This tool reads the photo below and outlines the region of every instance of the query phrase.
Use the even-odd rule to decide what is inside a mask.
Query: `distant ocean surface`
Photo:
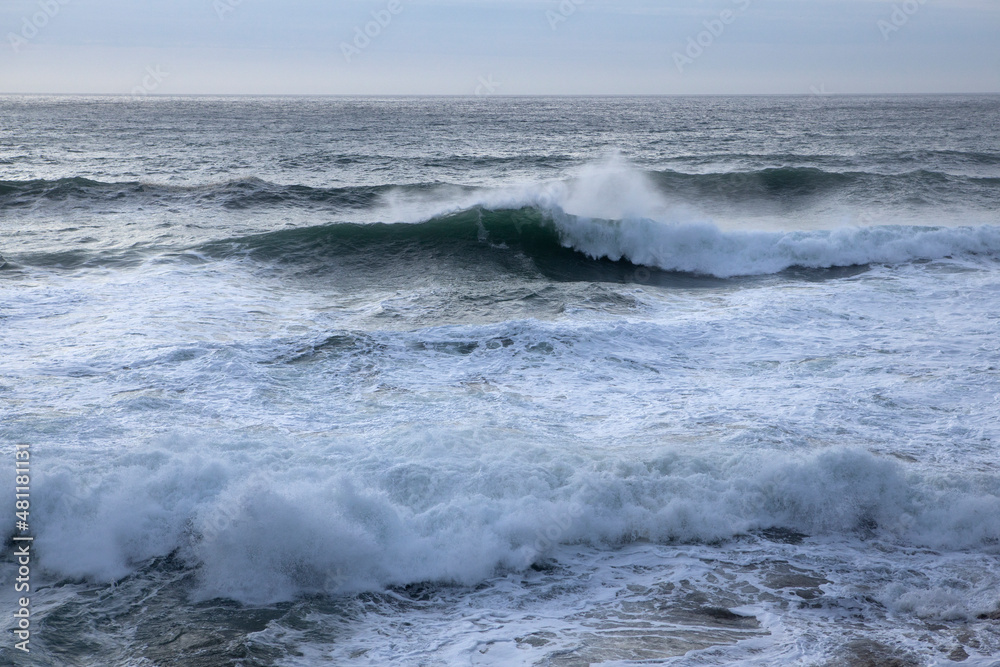
[[[24,656],[5,632],[0,663],[37,666],[578,665],[1000,665],[1000,96],[513,99],[3,97],[0,102],[0,487],[6,499],[0,607],[15,610],[14,444],[31,444],[32,653]]]

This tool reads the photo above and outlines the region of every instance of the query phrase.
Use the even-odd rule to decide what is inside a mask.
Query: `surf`
[[[616,268],[625,272],[639,269],[724,279],[777,274],[794,269],[819,270],[964,258],[995,258],[1000,252],[1000,227],[990,225],[969,227],[878,226],[809,231],[757,231],[725,230],[710,222],[664,222],[648,218],[602,219],[573,215],[558,207],[543,208],[530,206],[516,209],[492,209],[480,207],[438,216],[419,223],[336,224],[268,233],[206,244],[198,250],[220,256],[247,255],[259,260],[283,264],[308,263],[322,266],[327,260],[341,259],[378,264],[400,261],[414,262],[416,271],[423,256],[428,261],[480,262],[513,265],[517,255],[529,259],[535,269],[550,277],[596,274]]]

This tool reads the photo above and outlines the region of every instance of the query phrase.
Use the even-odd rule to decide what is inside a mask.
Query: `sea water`
[[[30,654],[7,633],[0,658],[24,665],[877,665],[1000,665],[1000,97],[514,98],[107,98],[0,97],[0,437],[7,462],[0,469],[10,520],[3,522],[2,605],[16,610],[14,536],[32,535]],[[15,443],[31,447],[30,529],[14,528]]]

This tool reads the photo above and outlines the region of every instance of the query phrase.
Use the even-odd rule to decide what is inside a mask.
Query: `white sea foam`
[[[120,578],[152,558],[176,552],[201,572],[202,594],[253,602],[284,600],[303,593],[371,590],[423,581],[476,583],[503,569],[522,570],[542,558],[557,556],[566,544],[618,545],[640,539],[663,543],[692,543],[729,539],[749,531],[777,526],[814,535],[853,538],[868,535],[903,545],[996,552],[1000,536],[1000,495],[996,485],[975,489],[907,473],[901,465],[857,450],[831,449],[806,457],[765,451],[724,459],[675,454],[642,461],[601,459],[565,478],[546,466],[510,463],[538,455],[529,448],[516,458],[482,454],[478,479],[470,480],[467,469],[444,463],[436,471],[399,457],[385,462],[387,473],[371,478],[361,462],[333,467],[277,467],[266,475],[267,461],[209,459],[183,447],[181,452],[152,451],[116,467],[90,488],[75,488],[68,472],[43,475],[38,481],[37,543],[43,567],[61,576],[108,581]],[[921,607],[934,602],[902,597],[900,603]]]
[[[687,223],[667,224],[652,220],[604,221],[556,214],[555,219],[565,244],[594,258],[625,259],[633,263],[673,271],[689,272],[723,277],[770,274],[794,267],[825,268],[873,264],[898,264],[918,260],[936,260],[959,255],[995,255],[1000,253],[1000,228],[993,226],[954,228],[905,227],[893,226],[843,228],[829,231],[789,232],[759,231],[723,231],[709,223]]]

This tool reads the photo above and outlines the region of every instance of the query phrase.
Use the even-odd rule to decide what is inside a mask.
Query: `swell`
[[[992,201],[1000,184],[1000,178],[952,174],[947,172],[925,169],[889,174],[860,171],[834,171],[811,167],[786,167],[718,173],[694,174],[668,170],[653,172],[650,177],[665,192],[692,202],[711,200],[744,203],[748,201],[777,201],[800,200],[826,196],[839,196],[847,200],[886,199],[902,202],[928,204],[965,198],[965,203],[970,203],[969,198],[984,196]]]
[[[28,208],[47,203],[69,202],[75,205],[116,203],[121,204],[183,204],[240,209],[283,206],[331,207],[337,210],[365,209],[375,206],[387,195],[429,193],[446,185],[436,183],[400,184],[322,188],[303,185],[280,185],[254,177],[190,186],[176,186],[139,182],[101,182],[80,176],[53,180],[0,181],[0,208]],[[695,203],[706,200],[739,201],[800,199],[834,194],[847,196],[896,195],[918,201],[932,192],[942,199],[981,195],[992,200],[1000,187],[1000,178],[964,175],[926,169],[890,174],[861,171],[839,171],[808,167],[785,166],[730,172],[692,173],[670,170],[651,171],[646,174],[660,194]],[[464,159],[450,165],[450,158],[436,161],[435,167],[450,167],[462,171]]]
[[[0,271],[31,267],[54,270],[136,267],[150,261],[186,264],[241,259],[306,275],[368,276],[367,280],[408,281],[434,276],[447,280],[498,279],[507,275],[563,281],[640,282],[668,286],[698,280],[772,275],[794,270],[825,272],[938,260],[1000,257],[1000,227],[993,225],[957,227],[899,226],[846,227],[830,230],[788,231],[728,231],[708,222],[664,222],[647,218],[605,219],[571,215],[557,206],[524,206],[515,209],[475,207],[413,223],[339,223],[289,229],[207,242],[191,247],[138,243],[126,248],[87,250],[78,248],[40,252],[10,253],[0,260]]]
[[[363,276],[365,282],[410,283],[432,277],[448,282],[456,280],[489,280],[514,275],[529,279],[540,277],[558,281],[586,281],[621,282],[630,280],[636,269],[628,263],[587,257],[564,245],[548,211],[536,207],[527,206],[517,209],[490,210],[478,207],[441,215],[419,223],[342,223],[286,230],[208,243],[196,249],[199,254],[218,259],[246,258],[304,275],[335,275],[348,282]],[[647,271],[651,279],[660,279]]]
[[[217,257],[248,256],[257,260],[317,270],[344,268],[344,262],[370,266],[391,265],[399,269],[406,263],[415,274],[431,265],[524,267],[517,259],[529,259],[529,266],[551,278],[574,280],[601,279],[601,274],[635,274],[637,266],[646,269],[643,278],[655,281],[657,271],[725,278],[774,274],[790,269],[827,269],[973,256],[993,257],[1000,254],[1000,226],[961,227],[875,226],[813,231],[727,231],[709,223],[687,222],[666,223],[644,218],[613,220],[572,216],[561,209],[527,206],[517,209],[489,209],[481,207],[439,216],[422,223],[338,224],[282,231],[207,244],[198,251]]]
[[[427,185],[373,186],[318,188],[301,185],[279,185],[255,178],[247,178],[194,186],[176,186],[138,182],[102,182],[80,177],[52,180],[0,181],[0,208],[30,208],[42,203],[67,203],[78,205],[116,203],[126,205],[182,204],[237,209],[296,206],[309,207],[321,206],[339,210],[365,209],[374,205],[382,195],[391,190],[420,192],[434,186]]]

